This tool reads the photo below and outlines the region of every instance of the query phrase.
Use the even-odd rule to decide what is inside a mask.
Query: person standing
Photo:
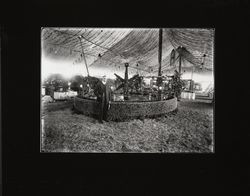
[[[111,90],[109,86],[105,85],[104,84],[104,88],[105,88],[103,96],[104,98],[102,102],[103,104],[102,111],[103,109],[103,119],[106,121],[108,121],[108,117],[107,114],[110,107],[111,97]]]
[[[99,116],[99,122],[103,123],[103,120],[107,121],[108,120],[107,115],[107,113],[109,109],[111,97],[111,89],[107,86],[102,83],[98,78],[92,77],[87,78],[89,79],[90,86],[93,90],[94,88],[94,94],[95,94],[100,105]]]
[[[99,83],[97,84],[101,86],[101,95],[99,99],[100,107],[100,111],[99,120],[102,124],[103,120],[108,121],[108,117],[107,114],[110,106],[111,94],[111,89],[107,86],[101,83]]]

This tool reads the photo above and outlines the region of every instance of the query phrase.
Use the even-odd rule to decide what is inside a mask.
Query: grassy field
[[[70,108],[56,111],[45,112],[42,118],[44,128],[42,132],[42,152],[104,152],[130,152],[134,153],[141,152],[155,153],[168,152],[196,152],[200,153],[213,151],[213,130],[212,126],[213,116],[213,108],[211,104],[186,101],[179,102],[178,111],[155,119],[134,120],[123,122],[105,122],[101,125],[97,120],[90,117],[74,113]]]

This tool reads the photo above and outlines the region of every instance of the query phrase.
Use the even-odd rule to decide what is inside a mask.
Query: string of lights
[[[105,50],[107,50],[111,52],[116,55],[120,56],[120,57],[124,58],[121,54],[113,51],[108,48],[103,46],[100,44],[98,44],[94,42],[89,39],[88,39],[84,36],[83,35],[79,35],[80,38],[85,40],[85,41],[89,42],[94,45],[99,47]],[[66,34],[70,36],[74,37],[76,36],[70,33],[64,32],[66,31],[61,31],[54,29],[52,30],[54,31],[62,34]]]

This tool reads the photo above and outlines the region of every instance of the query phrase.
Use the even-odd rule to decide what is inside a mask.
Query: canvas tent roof
[[[159,29],[133,29],[91,28],[43,28],[41,36],[42,40],[42,46],[43,52],[46,57],[57,59],[65,59],[72,60],[72,63],[84,63],[84,57],[85,55],[88,67],[110,69],[115,72],[117,70],[124,67],[124,63],[127,62],[131,65],[129,69],[131,73],[138,70],[145,75],[152,74],[157,75],[158,71],[158,55]],[[200,67],[204,54],[206,54],[203,70],[213,70],[213,55],[214,33],[214,29],[168,29],[163,29],[162,52],[162,68],[163,74],[176,68],[177,67],[170,67],[170,54],[173,48],[177,49],[180,46],[184,46],[191,55],[186,60],[183,64],[183,67],[188,68],[194,65],[196,67]],[[84,51],[84,56],[83,56],[82,51]]]

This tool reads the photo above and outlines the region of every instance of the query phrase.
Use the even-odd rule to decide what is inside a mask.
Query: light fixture
[[[82,88],[83,87],[81,83],[80,88]]]

